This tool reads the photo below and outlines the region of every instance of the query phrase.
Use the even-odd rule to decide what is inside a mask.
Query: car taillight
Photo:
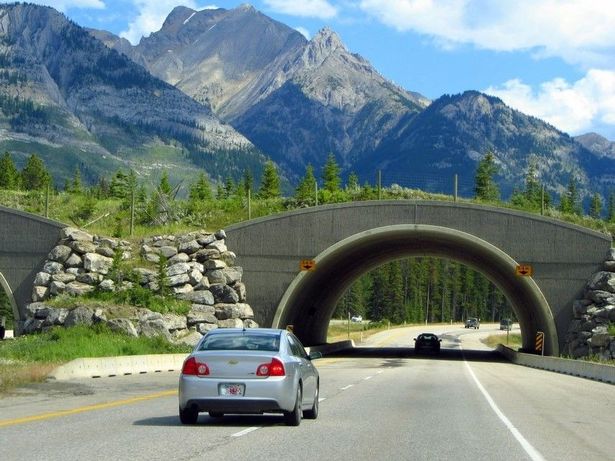
[[[285,371],[283,363],[279,359],[273,358],[271,362],[259,365],[257,368],[256,376],[285,376]]]
[[[208,367],[205,363],[197,362],[196,357],[190,357],[184,362],[182,370],[182,374],[187,375],[191,375],[200,376],[209,375],[210,372]]]

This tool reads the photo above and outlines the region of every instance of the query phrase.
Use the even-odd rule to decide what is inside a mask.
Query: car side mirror
[[[323,357],[322,353],[317,351],[313,351],[315,352],[310,352],[308,358],[309,360],[313,360],[318,359]]]

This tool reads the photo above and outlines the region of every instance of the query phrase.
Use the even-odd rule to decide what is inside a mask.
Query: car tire
[[[297,392],[296,400],[295,405],[293,410],[289,412],[285,412],[284,414],[286,425],[291,426],[299,426],[301,422],[302,416],[301,401],[302,403],[302,391],[301,386],[299,386]]]
[[[221,412],[211,411],[207,413],[209,414],[208,415],[213,418],[220,418],[224,416],[224,413]]]
[[[179,408],[179,419],[182,424],[193,425],[197,423],[199,412],[195,407],[188,407],[184,409]]]
[[[317,419],[319,411],[319,383],[317,383],[316,388],[313,405],[311,409],[304,411],[303,414],[304,418],[309,419]]]

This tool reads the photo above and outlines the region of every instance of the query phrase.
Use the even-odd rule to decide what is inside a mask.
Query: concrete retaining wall
[[[513,363],[534,368],[566,374],[608,383],[615,384],[615,366],[577,360],[554,357],[545,357],[537,355],[518,352],[499,344],[497,350],[498,352]]]

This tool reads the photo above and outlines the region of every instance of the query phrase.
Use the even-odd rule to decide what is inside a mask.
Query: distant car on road
[[[479,329],[480,325],[480,322],[478,318],[467,318],[465,322],[465,328],[470,328]]]
[[[436,353],[436,354],[440,352],[441,340],[438,336],[432,333],[422,333],[416,338],[414,338],[415,346],[415,353],[430,352]]]
[[[362,322],[363,320],[362,316],[358,315],[354,315],[356,316],[351,317],[351,321],[354,322]]]
[[[219,328],[211,331],[203,337],[185,361],[179,379],[179,419],[184,424],[196,424],[200,412],[209,412],[209,417],[221,417],[227,413],[239,414],[282,413],[288,426],[298,426],[302,418],[317,419],[319,403],[319,373],[311,361],[322,356],[318,351],[308,355],[299,340],[287,330],[257,328],[251,329]]]
[[[510,331],[512,328],[512,323],[513,323],[511,319],[501,319],[500,324],[500,330]]]

